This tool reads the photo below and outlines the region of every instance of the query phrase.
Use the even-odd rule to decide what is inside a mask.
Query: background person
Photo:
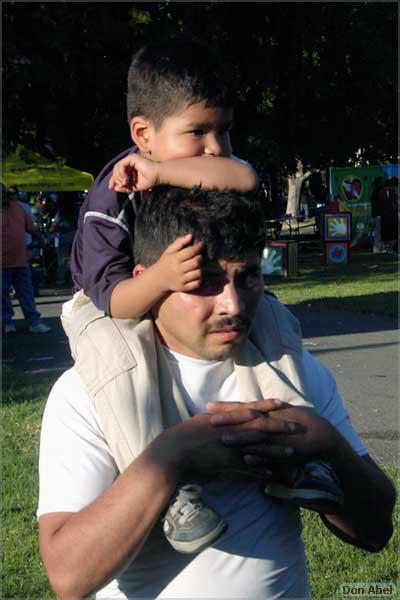
[[[384,244],[382,240],[382,219],[385,195],[385,189],[383,179],[382,177],[377,177],[374,181],[372,194],[371,195],[371,209],[372,223],[374,228],[373,231],[373,253],[381,253],[384,249]]]
[[[35,246],[31,233],[27,233],[26,235],[27,257],[27,261],[31,271],[32,281],[34,292],[35,297],[39,296],[39,278],[33,267],[33,256],[34,248],[37,249],[39,245],[39,241],[37,237]],[[27,195],[23,193],[19,193],[18,198],[19,198],[18,202],[27,213],[35,224],[37,227],[37,223],[35,221],[34,214]]]
[[[42,321],[41,316],[36,307],[30,267],[28,263],[26,241],[26,233],[37,235],[37,228],[28,214],[17,202],[18,192],[16,188],[11,188],[7,191],[2,185],[2,207],[1,211],[2,221],[1,255],[2,263],[2,319],[4,334],[16,333],[16,326],[13,320],[14,313],[11,300],[11,286],[13,286],[25,318],[28,323],[30,333],[46,333],[52,329]]]
[[[57,254],[57,264],[56,283],[61,285],[71,282],[69,261],[73,242],[76,232],[77,227],[76,222],[74,201],[71,194],[59,192],[57,199],[57,211],[49,227],[49,231],[56,234],[54,242]]]
[[[393,252],[398,246],[398,227],[399,223],[398,202],[398,180],[395,176],[385,181],[383,193],[381,225],[381,234],[385,252]]]

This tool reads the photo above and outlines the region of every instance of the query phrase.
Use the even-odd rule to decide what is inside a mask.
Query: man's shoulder
[[[257,345],[262,344],[271,352],[274,345],[276,349],[302,351],[302,336],[300,323],[293,313],[271,292],[265,292],[259,306],[252,330],[252,338],[256,341]]]
[[[12,201],[9,206],[8,209],[10,214],[24,218],[26,213],[19,201]]]
[[[55,382],[52,387],[49,394],[46,407],[46,413],[50,415],[54,414],[59,419],[63,419],[79,415],[86,417],[94,413],[94,402],[81,380],[75,366],[63,372]]]
[[[62,373],[59,377],[54,383],[50,393],[50,395],[56,395],[60,398],[62,395],[69,396],[70,392],[72,391],[76,392],[77,395],[81,393],[86,394],[85,389],[81,381],[78,372],[74,366]]]

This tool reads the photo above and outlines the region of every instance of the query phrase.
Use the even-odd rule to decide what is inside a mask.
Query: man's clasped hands
[[[300,464],[310,460],[329,460],[342,441],[335,428],[325,419],[317,415],[313,410],[303,407],[296,407],[276,399],[266,399],[247,403],[233,402],[209,402],[206,406],[207,412],[199,414],[163,432],[160,437],[169,449],[168,439],[171,439],[171,458],[176,461],[178,467],[189,473],[193,471],[205,476],[228,470],[235,471],[265,480],[273,480],[280,472],[285,464]]]

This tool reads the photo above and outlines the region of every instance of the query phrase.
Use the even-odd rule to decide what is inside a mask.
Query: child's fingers
[[[121,179],[117,174],[113,173],[109,181],[108,188],[115,191],[120,192],[129,192],[133,190],[135,186],[135,177],[128,177]]]
[[[124,186],[128,186],[131,178],[132,180],[132,175],[135,175],[135,171],[132,171],[132,168],[128,165],[117,163],[114,167],[112,176],[119,185]]]
[[[184,292],[190,292],[195,290],[199,288],[201,284],[201,278],[197,278],[199,279],[195,279],[184,284],[183,289]]]
[[[191,242],[192,238],[192,234],[190,233],[183,236],[178,237],[174,242],[167,247],[164,253],[165,254],[169,254],[177,252],[183,249],[187,244]]]
[[[201,269],[194,269],[196,270],[192,270],[189,272],[185,273],[182,279],[183,279],[184,286],[185,285],[194,281],[198,281],[200,283],[202,278],[202,274]]]
[[[129,183],[128,182],[128,175],[124,167],[122,167],[118,165],[116,165],[113,170],[113,175],[117,182],[121,184],[121,185]]]
[[[119,184],[119,183],[115,183],[112,185],[109,184],[109,189],[114,191],[117,192],[125,193],[129,193],[133,191],[132,187],[127,187]]]
[[[202,256],[198,254],[192,258],[185,260],[181,262],[181,272],[185,274],[187,274],[195,270],[199,270],[201,268],[202,262]],[[181,258],[180,254],[178,258]]]
[[[183,263],[183,262],[187,262],[195,258],[195,257],[199,259],[199,263],[196,266],[201,263],[202,257],[200,253],[204,245],[205,244],[201,241],[195,244],[188,246],[182,248],[179,252],[179,261]]]

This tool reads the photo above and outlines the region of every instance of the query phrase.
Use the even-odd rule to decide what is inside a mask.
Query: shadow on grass
[[[376,331],[389,331],[397,329],[397,318],[398,294],[393,291],[369,295],[344,297],[340,299],[340,310],[338,310],[338,298],[331,297],[315,299],[309,299],[305,301],[288,307],[300,320],[304,337],[314,337],[375,332]],[[383,313],[392,316],[383,316]]]
[[[37,379],[51,377],[55,380],[64,371],[72,366],[72,360],[67,339],[61,325],[59,317],[44,317],[45,322],[53,328],[50,332],[43,334],[30,334],[23,319],[16,319],[17,333],[5,336],[3,340],[3,354],[2,359],[3,365],[9,366],[20,374],[37,375]]]
[[[364,280],[385,280],[385,278],[392,279],[394,274],[398,274],[398,256],[390,254],[374,254],[364,251],[353,251],[350,255],[350,259],[349,263],[344,265],[326,264],[324,258],[323,250],[308,252],[304,252],[300,247],[298,257],[298,261],[297,278],[286,281],[293,283],[297,281],[302,285],[313,286],[317,286],[323,283],[339,283],[355,281],[360,278]],[[283,281],[281,277],[268,276],[271,282],[280,283]]]
[[[3,366],[2,381],[2,405],[5,407],[14,404],[22,404],[27,402],[34,403],[40,402],[47,398],[49,392],[56,378],[54,374],[40,377],[32,375],[22,374],[18,372],[15,368],[7,365]]]

